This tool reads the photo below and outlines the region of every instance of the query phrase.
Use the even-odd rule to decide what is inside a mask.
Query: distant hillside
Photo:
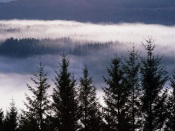
[[[30,57],[38,55],[44,55],[51,54],[49,55],[63,54],[63,53],[72,55],[83,56],[91,54],[91,55],[95,54],[104,50],[114,52],[111,50],[111,46],[115,44],[113,43],[94,43],[90,42],[82,44],[74,42],[69,38],[62,38],[54,40],[48,39],[42,39],[42,40],[30,38],[22,39],[17,39],[12,38],[5,40],[6,41],[0,43],[0,56],[3,56],[13,58],[23,58]],[[117,46],[116,42],[115,45]]]
[[[84,22],[110,22],[114,23],[123,22],[141,22],[145,23],[154,24],[175,25],[175,19],[174,15],[175,9],[175,1],[173,0],[135,0],[18,0],[7,3],[0,3],[0,19],[34,19],[53,20],[57,19],[64,20],[72,20]]]

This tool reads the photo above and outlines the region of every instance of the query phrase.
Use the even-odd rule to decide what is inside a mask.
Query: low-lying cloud
[[[60,54],[65,53],[67,54],[70,60],[70,69],[77,80],[81,75],[83,66],[87,65],[96,85],[98,85],[98,90],[102,86],[103,82],[102,76],[106,76],[106,67],[108,67],[111,59],[116,53],[120,56],[127,56],[127,51],[131,49],[134,44],[141,54],[142,56],[144,55],[142,42],[144,43],[146,39],[151,38],[155,41],[156,47],[155,53],[160,55],[164,55],[163,64],[166,65],[168,71],[171,72],[175,63],[175,50],[174,46],[175,40],[174,38],[175,34],[175,26],[150,25],[138,23],[132,24],[123,23],[119,24],[102,24],[83,23],[72,21],[48,21],[26,20],[12,20],[6,21],[0,20],[0,40],[1,42],[0,49],[2,48],[2,44],[8,39],[11,38],[16,39],[20,41],[23,39],[32,38],[39,40],[32,48],[30,47],[31,50],[28,55],[23,55],[24,51],[30,51],[24,49],[25,42],[16,46],[6,46],[2,49],[11,50],[9,54],[6,50],[4,53],[0,52],[0,76],[1,94],[1,100],[7,98],[13,97],[13,93],[15,97],[19,94],[20,98],[17,98],[17,101],[24,98],[24,93],[26,90],[26,82],[29,83],[30,75],[36,71],[35,68],[38,63],[41,62],[46,66],[46,70],[49,74],[50,82],[54,77],[54,69],[59,69]],[[48,45],[46,52],[32,52],[34,49],[39,50],[44,47],[39,45]],[[21,46],[20,50],[15,58],[11,56],[15,56],[15,51],[13,52],[14,48],[15,50],[20,46]],[[53,49],[56,47],[60,47],[57,53],[53,53]],[[88,44],[94,44],[95,46],[90,45],[90,48]],[[17,104],[21,107],[21,103]],[[63,38],[67,39],[65,42]],[[3,104],[7,105],[7,102]]]
[[[42,39],[46,38],[55,39],[63,37],[69,37],[74,40],[93,41],[95,41],[104,42],[109,41],[130,42],[140,44],[140,42],[150,36],[154,39],[156,39],[156,43],[169,46],[171,44],[175,42],[174,38],[173,40],[175,34],[174,29],[175,31],[175,26],[150,25],[138,23],[132,24],[123,23],[121,24],[101,24],[83,23],[72,21],[61,21],[57,20],[53,21],[21,20],[16,20],[2,21],[1,19],[0,24],[0,40],[4,40],[11,37],[20,39],[25,38],[31,38]]]

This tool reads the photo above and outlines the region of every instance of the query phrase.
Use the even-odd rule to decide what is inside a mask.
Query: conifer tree
[[[138,72],[139,74],[139,69],[140,65],[138,61],[139,56],[137,51],[135,51],[135,47],[133,45],[133,49],[130,53],[129,51],[129,58],[124,60],[123,68],[126,79],[126,83],[128,87],[129,90],[130,88],[130,92],[129,96],[130,100],[129,102],[130,108],[131,119],[132,118],[130,122],[131,122],[132,127],[132,131],[134,131],[140,126],[141,122],[141,109],[140,94],[141,96],[140,91],[139,79]]]
[[[28,111],[26,111],[22,110],[22,113],[20,114],[19,121],[19,131],[30,131],[34,130],[35,131],[39,131],[39,129],[37,119],[34,115],[36,114]]]
[[[111,67],[107,69],[109,77],[110,78],[104,78],[105,83],[108,85],[108,86],[104,88],[104,94],[105,92],[104,100],[106,104],[106,107],[104,108],[105,114],[105,119],[107,123],[108,128],[110,128],[106,130],[123,131],[130,131],[131,129],[131,123],[130,125],[131,118],[129,115],[128,110],[129,112],[129,106],[128,101],[129,101],[128,97],[130,92],[130,88],[129,90],[127,85],[126,87],[126,78],[125,80],[123,69],[122,71],[121,60],[117,57],[116,57],[112,59]]]
[[[67,57],[64,54],[62,57],[62,60],[60,64],[61,69],[60,69],[58,73],[56,70],[55,82],[55,87],[53,91],[53,108],[55,116],[54,125],[56,128],[56,130],[63,131],[76,131],[78,127],[79,112],[79,108],[77,98],[77,92],[75,84],[76,81],[71,74],[68,69],[69,65],[69,61]]]
[[[150,39],[145,41],[147,41],[147,44],[145,45],[144,46],[147,52],[147,56],[146,57],[141,59],[142,64],[141,67],[141,82],[142,90],[143,94],[141,99],[142,101],[142,109],[144,117],[144,126],[143,130],[146,131],[150,131],[161,130],[164,124],[166,116],[164,115],[166,115],[165,108],[166,110],[165,101],[167,96],[166,95],[166,90],[165,92],[163,91],[164,85],[166,82],[168,78],[167,77],[167,73],[164,66],[161,66],[161,61],[162,57],[156,56],[153,53],[155,46],[154,44],[153,46],[153,41],[154,40]]]
[[[172,78],[170,80],[171,84],[170,82],[170,85],[172,89],[172,91],[169,97],[167,109],[168,111],[168,118],[166,124],[165,131],[175,131],[175,68],[173,71]]]
[[[4,113],[2,109],[0,109],[0,130],[3,130],[3,123],[4,117]]]
[[[26,98],[28,103],[25,102],[25,105],[27,109],[27,111],[23,111],[23,113],[21,117],[21,122],[20,127],[23,131],[24,129],[33,130],[47,130],[46,125],[47,127],[47,124],[45,120],[47,116],[47,111],[49,111],[50,107],[50,101],[48,100],[49,96],[47,92],[48,88],[49,90],[50,85],[48,84],[47,73],[44,73],[44,66],[40,63],[41,64],[37,67],[38,69],[38,73],[34,74],[34,77],[32,78],[31,79],[35,86],[33,87],[28,84],[27,85],[28,89],[32,92],[33,96],[31,97],[29,97],[26,93]]]
[[[83,77],[80,77],[80,93],[79,98],[81,110],[81,116],[80,121],[83,125],[81,131],[100,131],[102,127],[102,113],[100,111],[101,106],[100,105],[97,98],[96,97],[96,88],[93,84],[92,78],[89,75],[88,69],[86,66],[83,70]]]
[[[4,121],[4,125],[3,123],[4,127],[3,125],[3,130],[14,131],[16,130],[18,125],[17,118],[17,113],[18,115],[14,100],[12,98],[12,102],[10,103],[10,107],[6,114]]]

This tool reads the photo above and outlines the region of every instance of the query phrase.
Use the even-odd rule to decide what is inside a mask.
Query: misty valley
[[[87,55],[92,55],[92,56],[96,54],[96,55],[101,51],[108,52],[114,50],[113,47],[116,46],[115,48],[119,47],[119,43],[108,42],[104,43],[94,42],[81,42],[71,40],[73,39],[67,38],[62,38],[53,40],[51,39],[36,39],[32,38],[20,39],[9,38],[11,39],[6,39],[6,40],[0,43],[0,55],[3,56],[17,58],[33,57],[37,55],[46,55],[51,54],[49,55],[66,54],[82,56]]]
[[[173,128],[174,115],[175,83],[175,50],[173,47],[174,41],[174,26],[171,27],[159,25],[152,25],[136,23],[134,24],[101,24],[83,23],[72,21],[49,21],[15,20],[0,21],[0,82],[1,86],[0,99],[0,130],[27,130],[68,131],[122,131],[149,130],[153,131],[160,130],[169,130]]]
[[[0,0],[0,131],[175,131],[175,44],[175,0],[73,0]]]

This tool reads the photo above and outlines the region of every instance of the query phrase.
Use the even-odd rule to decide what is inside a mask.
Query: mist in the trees
[[[122,130],[129,131],[131,128],[131,122],[130,124],[131,117],[129,117],[129,103],[128,105],[129,99],[130,88],[126,85],[126,79],[124,76],[124,72],[122,69],[121,60],[116,55],[111,61],[110,67],[106,70],[108,71],[109,77],[105,78],[104,76],[104,80],[107,85],[104,89],[105,96],[104,97],[105,104],[108,106],[104,108],[105,112],[105,120],[107,121],[107,125],[109,130],[115,130],[124,131]]]
[[[132,131],[135,131],[140,125],[141,127],[142,122],[141,113],[141,103],[140,99],[141,95],[141,89],[139,79],[140,64],[139,57],[139,52],[136,50],[134,45],[133,44],[133,49],[130,51],[128,51],[128,59],[125,58],[123,64],[123,68],[126,79],[126,83],[130,91],[129,95],[128,99],[129,98],[130,111],[131,119],[130,123],[132,127]]]
[[[168,99],[167,106],[167,113],[168,111],[166,125],[165,131],[173,130],[174,131],[175,129],[175,102],[174,104],[175,98],[175,70],[173,70],[172,76],[170,80],[170,85],[172,89],[172,91]]]
[[[31,97],[26,94],[26,98],[27,102],[24,103],[27,109],[26,111],[24,110],[22,111],[22,115],[20,121],[20,126],[19,126],[21,130],[47,130],[47,125],[46,120],[45,120],[48,114],[48,112],[50,109],[51,104],[50,106],[49,96],[47,92],[50,86],[48,83],[47,79],[47,75],[44,71],[44,66],[40,63],[41,64],[37,67],[38,69],[38,71],[31,79],[35,85],[34,87],[33,87],[28,84],[27,85],[28,89],[32,92],[33,96]]]
[[[2,109],[0,112],[0,130],[17,130],[21,131],[26,130],[30,131],[31,130],[65,131],[69,130],[74,131],[128,131],[143,130],[147,131],[162,130],[173,130],[174,126],[172,122],[174,121],[174,73],[169,81],[166,67],[160,62],[165,58],[155,54],[156,47],[153,43],[152,39],[148,39],[143,46],[145,53],[137,51],[135,46],[130,50],[129,50],[127,55],[114,55],[111,60],[107,64],[106,68],[107,74],[103,76],[104,84],[103,90],[104,105],[102,102],[97,96],[97,92],[99,87],[95,84],[94,77],[100,74],[96,74],[91,77],[90,69],[86,65],[79,69],[82,74],[76,79],[71,69],[73,62],[78,62],[70,60],[74,57],[69,57],[63,54],[60,58],[58,69],[53,69],[54,78],[50,78],[46,70],[47,65],[44,66],[40,63],[37,67],[37,71],[31,78],[31,83],[27,85],[27,89],[32,93],[28,95],[26,93],[25,109],[18,110],[13,99],[9,108],[5,113]],[[94,46],[103,49],[103,46],[95,45],[88,45],[83,47],[90,48]],[[170,88],[166,88],[167,83],[170,82]],[[87,50],[79,48],[82,53]]]
[[[102,119],[102,107],[99,102],[97,98],[96,92],[96,88],[94,84],[93,83],[92,79],[89,74],[88,68],[85,66],[83,70],[83,75],[84,76],[80,77],[79,98],[81,116],[80,121],[81,122],[83,126],[80,130],[83,131],[94,131],[92,130],[100,131],[102,130],[104,123]]]
[[[18,122],[18,112],[16,107],[15,104],[14,100],[12,99],[11,103],[10,104],[9,110],[7,110],[6,115],[3,121],[3,129],[1,130],[13,131],[17,130]]]
[[[141,86],[143,93],[142,91],[143,94],[141,98],[142,102],[142,110],[144,117],[144,121],[143,130],[146,130],[153,131],[158,129],[161,130],[163,126],[166,119],[166,106],[165,104],[167,95],[166,94],[166,90],[164,86],[168,79],[167,72],[164,66],[162,66],[160,62],[161,62],[162,57],[154,55],[154,50],[155,46],[152,39],[146,40],[147,43],[144,46],[148,56],[141,58]]]
[[[175,0],[152,0],[147,1],[141,0],[0,0],[0,130],[25,131],[110,131],[175,131],[175,125],[175,50],[174,46],[175,40]]]

